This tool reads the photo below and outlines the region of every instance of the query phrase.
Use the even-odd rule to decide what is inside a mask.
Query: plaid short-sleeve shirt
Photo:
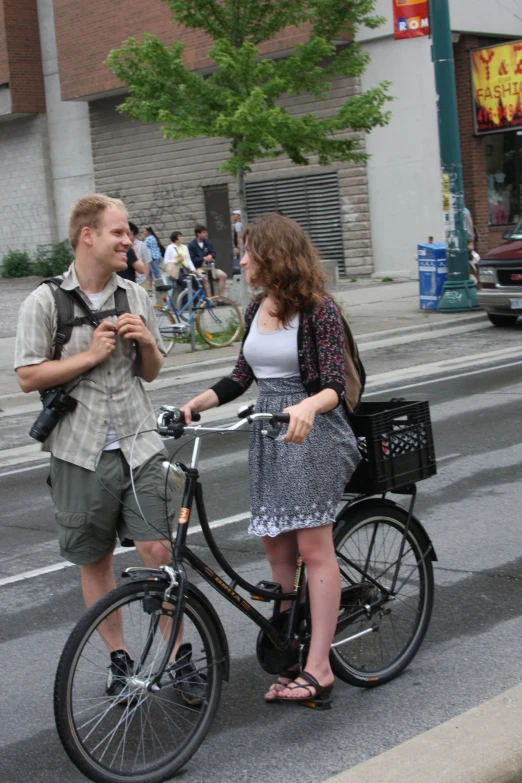
[[[138,436],[133,452],[132,468],[135,468],[163,449],[162,440],[156,432],[143,432],[156,427],[151,403],[140,379],[135,373],[137,362],[137,351],[133,342],[117,337],[115,350],[102,362],[83,375],[82,380],[72,393],[78,402],[75,411],[64,414],[42,448],[58,458],[94,471],[96,456],[105,444],[109,420],[112,418],[122,451],[129,463],[133,436],[138,429],[143,433]],[[19,315],[15,352],[15,368],[43,363],[53,359],[57,326],[57,314],[54,298],[49,285],[39,285],[22,304]],[[149,297],[143,288],[113,273],[102,293],[99,310],[109,310],[115,308],[114,293],[118,285],[126,289],[131,313],[140,316],[152,334],[161,353],[165,353]],[[64,359],[87,350],[91,345],[93,328],[90,324],[73,327],[70,339],[61,352]],[[92,309],[91,300],[82,292],[72,263],[65,275],[61,287],[68,290],[76,289]],[[83,313],[75,303],[74,314],[81,317]],[[116,315],[105,319],[115,323]]]

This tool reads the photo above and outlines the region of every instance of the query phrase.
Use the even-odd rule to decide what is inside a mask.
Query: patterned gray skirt
[[[248,532],[260,536],[268,535],[272,537],[288,531],[331,524],[344,489],[360,459],[356,441],[342,405],[332,411],[316,416],[312,429],[302,444],[287,443],[262,436],[259,431],[266,426],[266,422],[256,422],[251,433],[249,452],[249,467],[251,506],[251,519]],[[255,412],[282,412],[286,407],[297,404],[308,396],[299,377],[264,379],[258,381],[259,392]]]

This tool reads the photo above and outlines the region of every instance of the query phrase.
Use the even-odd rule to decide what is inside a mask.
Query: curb
[[[520,742],[520,726],[522,722],[522,683],[496,697],[355,767],[327,779],[324,783],[416,783],[510,783],[519,783],[522,779],[522,746]]]

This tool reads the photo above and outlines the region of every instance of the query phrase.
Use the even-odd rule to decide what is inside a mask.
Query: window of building
[[[324,260],[335,261],[341,276],[345,276],[343,240],[338,176],[336,172],[331,172],[297,177],[246,182],[247,209],[249,218],[271,211],[280,211],[297,222],[309,235]]]
[[[493,226],[516,224],[522,215],[522,132],[511,132],[499,133],[484,137],[487,173],[487,188],[489,219],[489,224]]]

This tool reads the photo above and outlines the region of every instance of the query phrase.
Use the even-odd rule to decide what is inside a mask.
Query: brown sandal
[[[295,679],[303,679],[309,683],[309,685],[295,682],[295,680],[285,687],[290,690],[295,690],[300,688],[308,690],[309,695],[302,697],[285,697],[277,694],[276,700],[280,702],[294,702],[298,703],[307,702],[323,702],[327,701],[333,689],[334,683],[325,686],[321,686],[314,676],[303,670]],[[312,693],[312,688],[315,688],[315,693]]]

